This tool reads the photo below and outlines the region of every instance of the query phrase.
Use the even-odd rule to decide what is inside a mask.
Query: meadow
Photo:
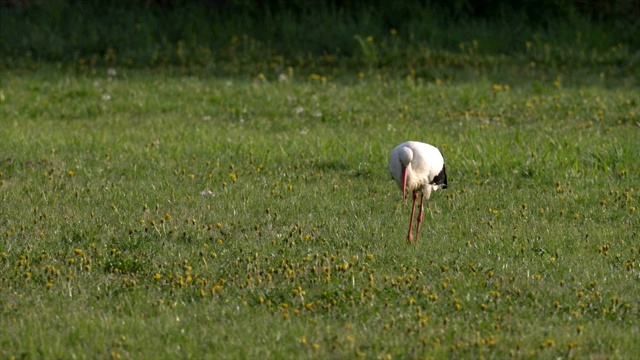
[[[563,358],[630,359],[640,352],[639,174],[640,102],[636,50],[622,43],[599,48],[590,42],[572,47],[534,39],[513,55],[484,51],[485,42],[471,37],[449,50],[409,41],[401,30],[386,29],[383,36],[353,33],[353,55],[306,53],[297,58],[268,53],[266,44],[248,35],[229,36],[224,59],[182,62],[179,42],[166,49],[172,55],[140,67],[149,52],[136,57],[121,49],[97,57],[35,58],[16,52],[1,58],[0,90],[0,359],[246,358]],[[405,242],[410,210],[389,173],[387,159],[392,148],[409,139],[437,145],[445,157],[450,188],[432,194],[418,245]]]

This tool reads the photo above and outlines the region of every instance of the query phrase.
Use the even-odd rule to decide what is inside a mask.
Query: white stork
[[[413,243],[412,229],[413,223],[414,213],[418,192],[421,192],[420,208],[417,220],[417,228],[415,240],[417,244],[420,230],[423,219],[423,204],[425,196],[429,199],[432,191],[447,188],[447,180],[444,161],[442,154],[437,148],[429,144],[413,141],[408,141],[399,145],[393,149],[390,156],[389,165],[390,171],[393,178],[403,193],[403,204],[406,200],[407,191],[413,193],[413,202],[407,240],[410,244]]]

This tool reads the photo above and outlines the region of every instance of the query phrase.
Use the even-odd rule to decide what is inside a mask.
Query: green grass
[[[638,233],[640,91],[635,84],[584,71],[590,78],[547,73],[516,78],[508,68],[500,83],[455,69],[452,78],[396,77],[368,70],[361,78],[348,73],[301,76],[294,72],[285,82],[270,78],[195,76],[185,73],[116,68],[116,75],[100,67],[73,71],[46,65],[33,70],[6,70],[0,83],[0,291],[0,358],[353,358],[506,358],[631,358],[639,352],[637,319],[640,312]],[[438,145],[446,159],[451,188],[432,195],[418,246],[406,245],[409,212],[387,170],[387,155],[396,144],[411,139]]]
[[[521,67],[529,64],[536,70],[552,69],[563,72],[595,67],[598,73],[615,69],[621,78],[638,78],[640,41],[638,36],[637,6],[632,2],[621,0],[609,2],[608,12],[594,4],[569,0],[514,3],[487,0],[483,2],[405,1],[392,7],[385,6],[386,2],[266,1],[261,4],[240,1],[214,2],[208,5],[191,1],[166,1],[164,6],[146,2],[116,2],[110,1],[72,2],[65,0],[53,0],[30,6],[0,6],[0,69],[29,68],[44,63],[56,63],[76,69],[103,66],[165,69],[176,66],[225,76],[276,74],[290,66],[307,75],[319,69],[359,71],[363,68],[405,74],[416,72],[432,79],[442,75],[437,72],[442,66],[484,71],[504,62]]]

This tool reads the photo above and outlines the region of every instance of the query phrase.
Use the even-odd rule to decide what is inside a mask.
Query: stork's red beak
[[[402,173],[401,173],[403,184],[402,188],[403,192],[403,202],[407,201],[406,200],[407,174],[407,167],[402,167]]]

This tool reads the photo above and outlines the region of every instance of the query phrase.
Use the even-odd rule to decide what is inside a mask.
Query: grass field
[[[77,72],[45,65],[32,70],[6,70],[0,82],[0,304],[0,358],[496,358],[631,358],[640,352],[640,263],[638,253],[640,92],[633,80],[609,81],[602,73],[587,81],[579,75],[507,76],[498,84],[483,76],[435,79],[378,75],[374,72],[336,76],[329,74],[298,75],[292,68],[280,80],[259,74],[255,78],[203,76],[173,72],[116,68]],[[450,188],[432,195],[419,245],[406,244],[409,211],[387,169],[388,154],[395,145],[408,139],[429,142],[441,148],[447,163]]]
[[[614,1],[603,16],[598,2],[523,2],[517,12],[506,5],[482,15],[494,2],[401,2],[386,10],[384,3],[332,2],[213,2],[213,6],[175,1],[122,4],[111,2],[6,2],[0,5],[0,229],[0,359],[112,359],[497,358],[633,359],[640,351],[640,261],[639,257],[640,137],[640,58],[634,2]],[[419,245],[406,243],[410,210],[388,172],[388,153],[406,139],[427,142],[440,148],[446,161],[450,188],[435,193],[428,203]]]

